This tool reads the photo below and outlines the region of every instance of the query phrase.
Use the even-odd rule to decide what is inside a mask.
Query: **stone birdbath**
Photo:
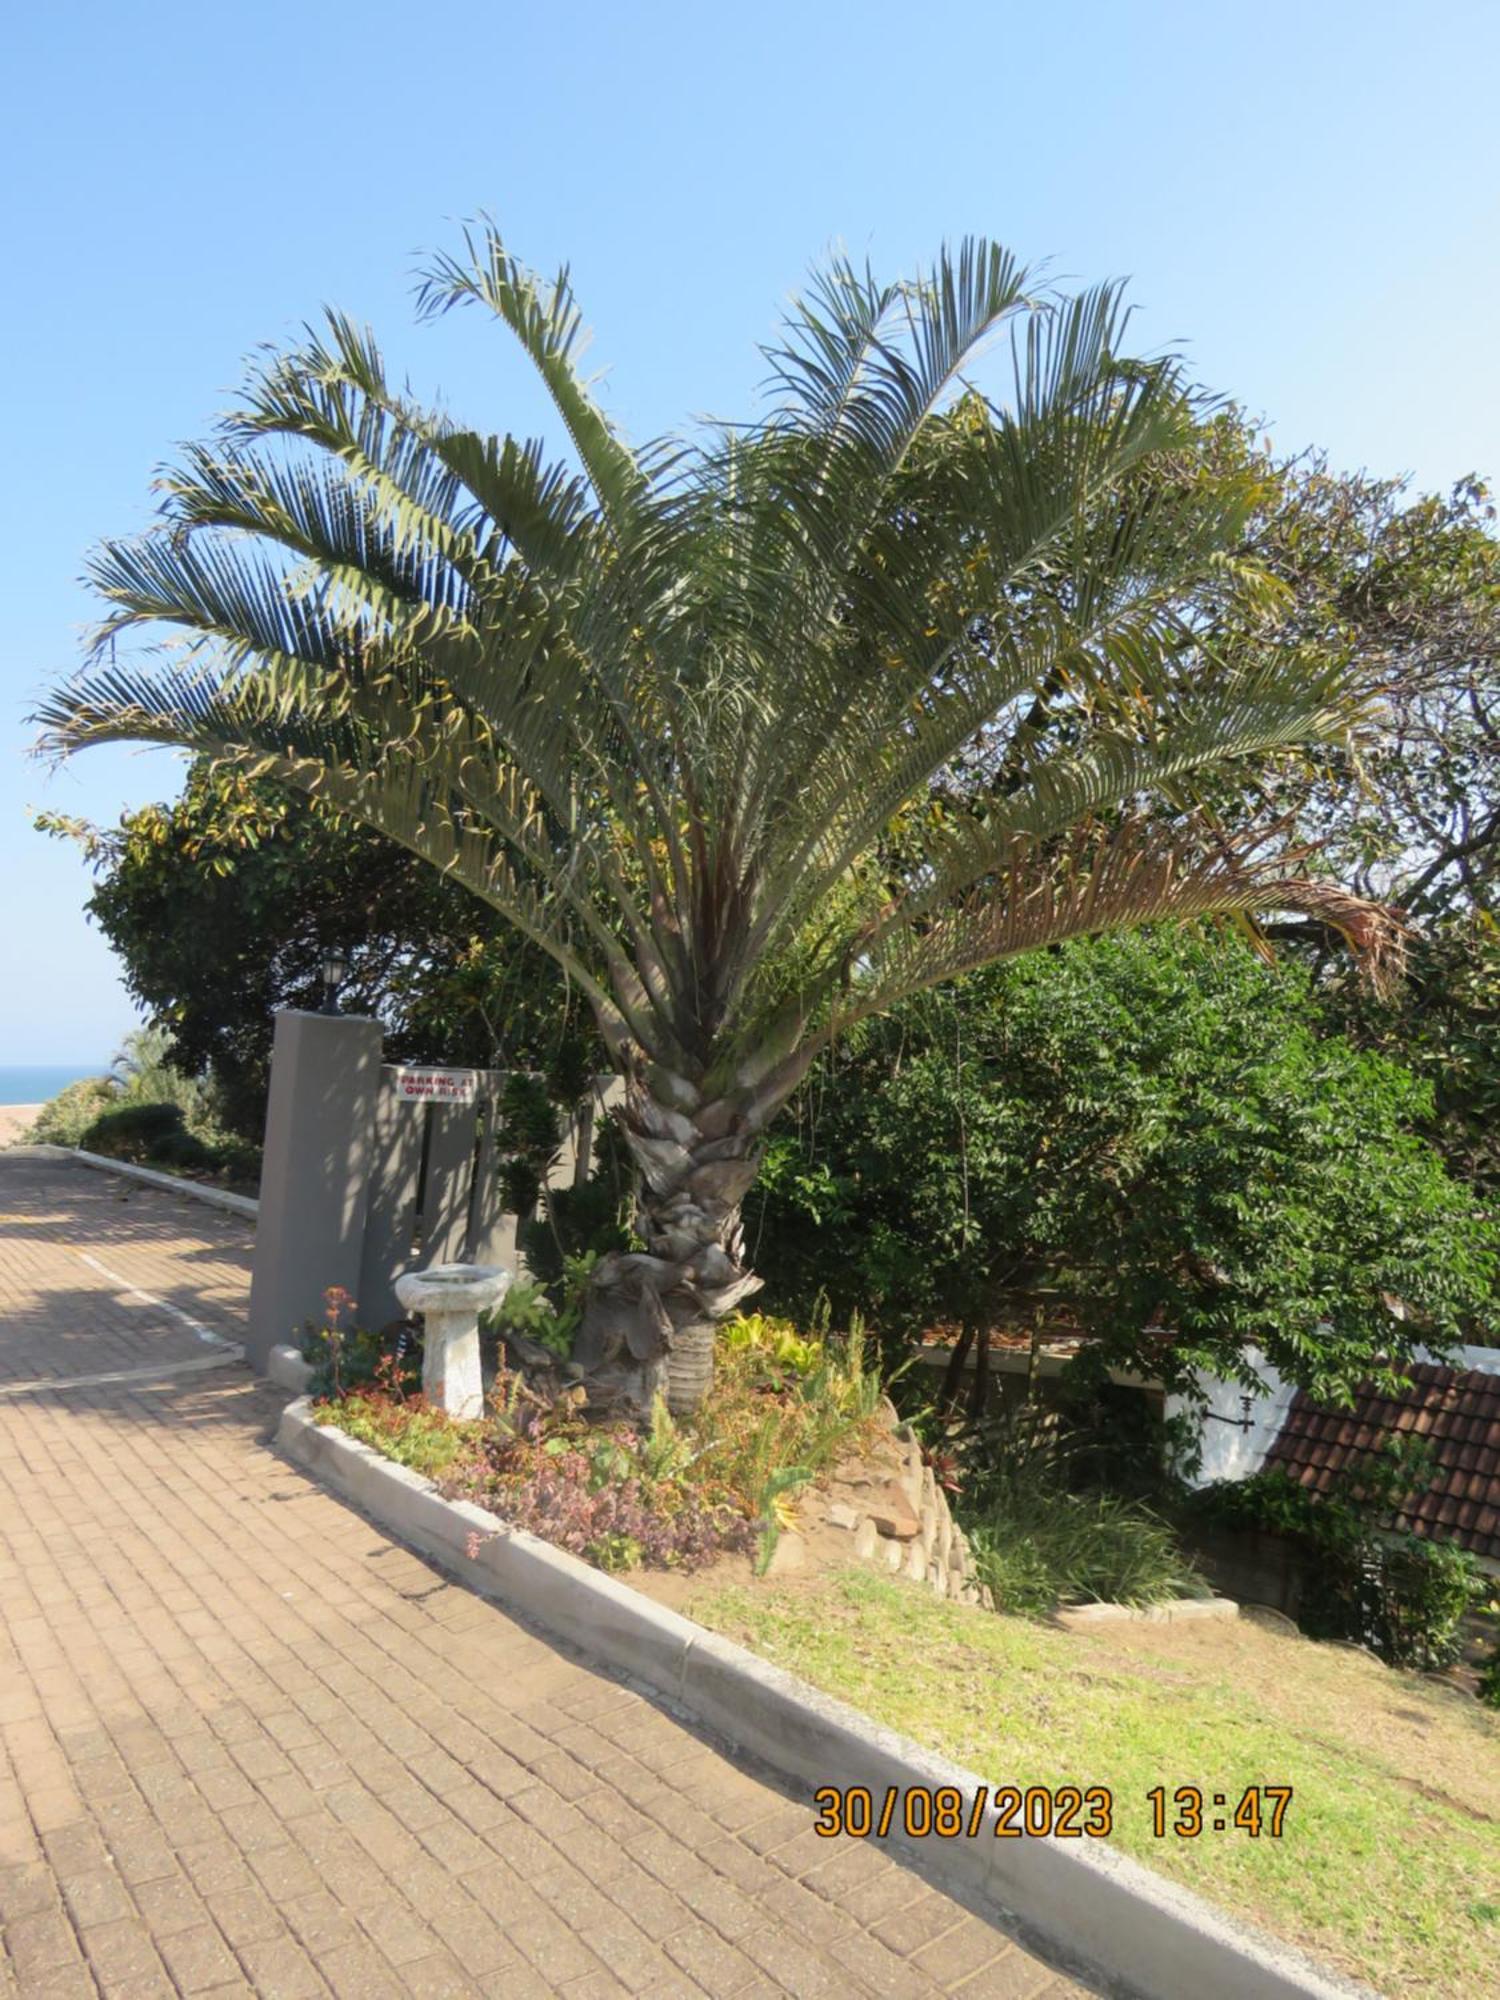
[[[501,1300],[511,1285],[513,1273],[504,1268],[457,1263],[433,1265],[398,1276],[394,1289],[405,1310],[422,1316],[424,1326],[423,1392],[431,1406],[457,1419],[474,1419],[482,1415],[484,1400],[478,1320],[480,1314]]]

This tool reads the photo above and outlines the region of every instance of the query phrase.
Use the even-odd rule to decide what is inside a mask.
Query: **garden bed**
[[[859,1479],[891,1477],[904,1461],[892,1435],[895,1417],[856,1337],[823,1344],[801,1340],[779,1323],[751,1318],[726,1329],[712,1395],[695,1415],[676,1422],[660,1403],[649,1421],[592,1423],[569,1395],[542,1394],[519,1374],[503,1371],[490,1383],[486,1416],[473,1422],[457,1422],[429,1409],[413,1391],[410,1364],[382,1354],[368,1380],[316,1401],[313,1415],[433,1481],[446,1498],[474,1504],[607,1571],[691,1572],[727,1558],[763,1571],[774,1561],[781,1538],[794,1532],[813,1487],[851,1462]],[[362,1360],[342,1335],[341,1367]]]
[[[607,1571],[640,1573],[644,1587],[664,1602],[680,1602],[682,1578],[712,1567],[719,1581],[842,1569],[852,1557],[961,1602],[1043,1618],[1076,1605],[1169,1610],[1209,1595],[1167,1521],[1142,1502],[1068,1490],[1054,1425],[1013,1422],[998,1466],[992,1437],[977,1468],[944,1430],[930,1449],[899,1419],[867,1357],[862,1329],[805,1336],[789,1321],[751,1314],[724,1323],[715,1380],[707,1400],[690,1418],[675,1422],[659,1402],[649,1419],[602,1421],[582,1408],[586,1392],[556,1365],[568,1326],[549,1301],[526,1286],[506,1300],[505,1319],[487,1327],[486,1415],[465,1423],[430,1410],[419,1392],[419,1356],[408,1340],[344,1325],[348,1295],[330,1291],[326,1325],[305,1330],[308,1359],[287,1381],[312,1390],[315,1422],[334,1426],[432,1481],[447,1498],[473,1504]],[[948,1499],[969,1487],[960,1522]]]
[[[329,1324],[310,1339],[315,1423],[333,1426],[432,1481],[446,1498],[475,1505],[607,1571],[639,1573],[651,1594],[676,1603],[681,1578],[713,1567],[720,1580],[817,1572],[858,1558],[947,1598],[1043,1616],[1072,1603],[1168,1607],[1207,1593],[1165,1524],[1147,1509],[1103,1495],[1077,1496],[1033,1479],[975,1516],[971,1537],[953,1516],[946,1487],[960,1477],[959,1461],[944,1447],[930,1453],[898,1416],[865,1358],[862,1334],[803,1338],[789,1323],[755,1315],[725,1324],[715,1384],[699,1411],[677,1422],[659,1402],[649,1420],[601,1422],[584,1414],[582,1387],[568,1388],[544,1349],[528,1339],[530,1375],[502,1367],[488,1376],[485,1416],[461,1422],[431,1410],[418,1392],[415,1351],[340,1323],[347,1301],[329,1294]]]

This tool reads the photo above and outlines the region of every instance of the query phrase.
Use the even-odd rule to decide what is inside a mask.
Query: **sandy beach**
[[[24,1105],[0,1105],[0,1147],[11,1145],[32,1122],[43,1107],[39,1104]]]

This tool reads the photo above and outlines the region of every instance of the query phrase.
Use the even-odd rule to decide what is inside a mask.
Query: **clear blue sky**
[[[105,1058],[133,1017],[109,951],[81,914],[89,880],[75,853],[30,831],[32,805],[112,819],[124,806],[170,795],[178,767],[166,753],[93,752],[56,776],[26,758],[26,711],[45,682],[72,669],[91,605],[77,578],[94,539],[145,524],[152,468],[222,408],[248,350],[288,336],[326,300],[370,321],[411,378],[487,428],[534,428],[540,416],[517,361],[477,315],[414,329],[409,276],[421,250],[453,242],[457,220],[488,208],[529,262],[570,260],[615,412],[633,436],[651,435],[700,412],[745,412],[779,303],[830,240],[897,272],[949,235],[982,230],[1067,274],[1132,278],[1142,344],[1185,343],[1201,379],[1264,416],[1280,446],[1327,445],[1338,464],[1410,473],[1426,487],[1500,468],[1497,79],[1500,9],[1493,0],[1219,5],[1116,0],[1021,6],[1006,0],[634,0],[585,0],[572,6],[267,0],[248,8],[59,1],[11,16],[0,107],[9,299],[0,326],[6,418],[4,627],[0,634],[0,864],[8,962],[0,978],[0,1064]]]

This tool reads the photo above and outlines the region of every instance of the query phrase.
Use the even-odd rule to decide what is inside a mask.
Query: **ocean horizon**
[[[0,1065],[0,1106],[40,1104],[46,1102],[69,1084],[83,1078],[107,1074],[110,1066],[107,1060],[92,1064]]]

